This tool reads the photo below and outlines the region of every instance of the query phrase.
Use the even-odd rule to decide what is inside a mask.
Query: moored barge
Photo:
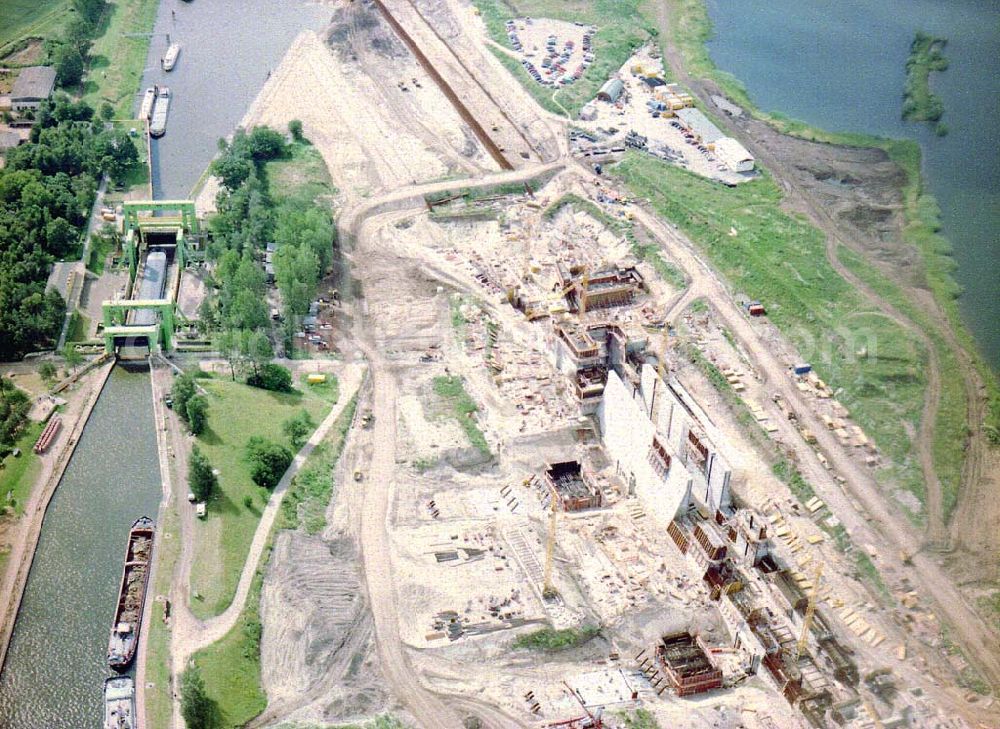
[[[125,671],[133,660],[137,648],[150,566],[154,534],[154,521],[144,516],[134,522],[130,531],[121,584],[109,641],[108,660],[110,667],[118,671]]]

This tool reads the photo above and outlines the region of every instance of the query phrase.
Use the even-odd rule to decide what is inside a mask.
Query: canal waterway
[[[148,369],[116,366],[106,383],[46,513],[0,681],[0,727],[7,729],[85,729],[102,726],[102,694],[104,678],[111,674],[106,661],[107,644],[122,571],[128,532],[133,520],[145,514],[155,519],[162,490],[152,406],[152,390]]]
[[[156,199],[186,199],[218,150],[218,140],[231,135],[265,82],[270,71],[275,69],[296,36],[303,30],[321,30],[329,21],[333,12],[328,5],[300,0],[211,0],[207,2],[183,2],[179,0],[161,0],[142,85],[137,96],[137,109],[144,89],[154,84],[167,85],[172,93],[166,135],[151,142],[153,194]],[[169,44],[169,40],[182,46],[174,71],[166,72],[160,68],[160,60]]]
[[[959,309],[992,367],[1000,370],[1000,296],[997,291],[1000,262],[1000,5],[994,0],[752,0],[706,0],[716,36],[707,46],[715,65],[741,79],[755,103],[766,111],[777,111],[825,129],[917,139],[924,151],[924,173],[942,211],[943,234],[952,242],[957,266],[955,277],[964,290]],[[901,121],[902,93],[909,47],[917,29],[948,39],[949,70],[931,76],[932,89],[943,98],[948,136],[937,138],[929,125]]]

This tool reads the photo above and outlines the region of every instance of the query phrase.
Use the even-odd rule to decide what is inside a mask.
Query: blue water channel
[[[959,302],[962,314],[991,365],[1000,370],[1000,296],[997,289],[1000,270],[1000,2],[986,0],[706,0],[716,35],[707,48],[717,66],[742,80],[755,104],[829,130],[915,138],[924,150],[924,174],[942,209],[943,233],[953,243],[957,280],[965,291]],[[948,71],[931,76],[932,89],[942,97],[946,111],[943,119],[951,132],[944,138],[935,137],[930,125],[903,122],[900,117],[905,67],[911,41],[918,29],[947,39]]]
[[[144,89],[154,84],[168,85],[172,94],[166,134],[151,143],[153,193],[156,199],[186,199],[218,150],[217,141],[232,134],[267,78],[268,72],[276,68],[294,38],[304,30],[319,30],[331,19],[332,9],[321,4],[296,0],[211,0],[207,2],[183,2],[179,0],[161,0],[143,81],[137,92],[137,108]],[[165,73],[159,63],[170,42],[180,43],[181,52],[174,70]]]
[[[0,681],[0,728],[9,729],[84,729],[101,726],[103,681],[110,673],[106,661],[107,645],[117,597],[129,527],[142,514],[155,518],[162,491],[154,426],[150,375],[146,368],[128,369],[117,365],[100,396],[47,511]]]

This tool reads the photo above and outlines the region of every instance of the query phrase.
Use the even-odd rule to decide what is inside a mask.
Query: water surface
[[[103,391],[48,508],[0,681],[0,727],[7,729],[83,729],[102,726],[103,681],[111,672],[106,663],[107,644],[114,613],[129,528],[135,519],[145,514],[155,519],[162,490],[152,410],[152,392],[148,369],[128,370],[116,365]]]
[[[942,209],[943,234],[952,242],[957,266],[955,277],[965,290],[959,309],[991,365],[1000,370],[1000,297],[997,284],[1000,260],[1000,3],[986,0],[706,0],[716,35],[707,47],[717,66],[743,81],[756,104],[832,131],[851,131],[916,139],[923,147],[925,176]],[[932,88],[943,98],[949,135],[939,139],[928,124],[903,122],[900,117],[906,60],[911,42],[918,29],[946,38],[950,68],[942,74],[932,74]]]
[[[186,199],[217,151],[217,141],[232,134],[268,76],[268,72],[276,67],[296,36],[305,29],[320,30],[329,20],[333,10],[328,6],[296,0],[200,0],[188,3],[180,0],[161,0],[141,89],[156,84],[166,84],[173,92],[166,134],[158,140],[152,140],[153,183],[154,197],[161,199]],[[182,49],[174,70],[168,73],[160,69],[160,60],[168,45],[168,35],[171,42],[179,43]],[[136,109],[142,92],[138,89]]]

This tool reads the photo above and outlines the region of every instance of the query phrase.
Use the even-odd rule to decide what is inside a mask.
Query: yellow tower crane
[[[580,289],[580,315],[581,321],[586,314],[586,297],[589,286],[589,270],[586,266],[583,268]]]
[[[824,565],[820,562],[817,566],[804,617],[801,634],[796,647],[796,658],[798,658],[805,650],[812,623],[814,619],[821,577]]]
[[[557,522],[558,500],[554,492],[551,496],[551,507],[546,547],[546,554],[544,570],[544,576],[543,597],[547,598],[554,597],[556,593],[552,583],[553,564]]]

